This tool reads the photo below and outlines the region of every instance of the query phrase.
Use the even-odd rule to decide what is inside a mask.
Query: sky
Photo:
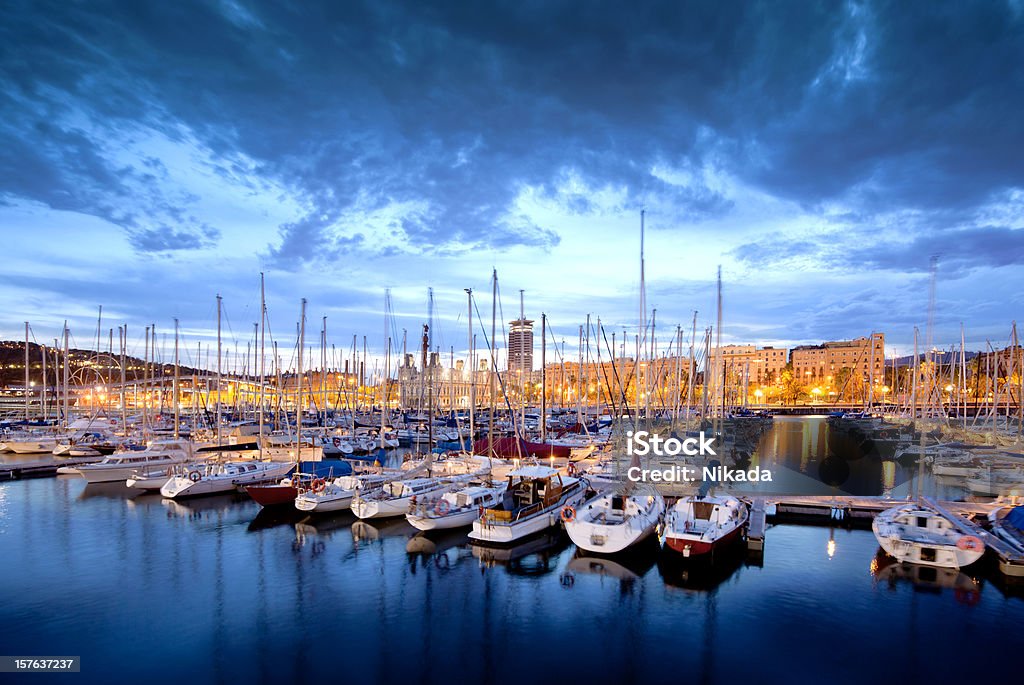
[[[22,339],[26,320],[36,342],[53,342],[67,319],[74,345],[88,346],[100,328],[127,325],[130,350],[141,354],[145,326],[155,323],[163,351],[178,318],[187,355],[216,335],[216,295],[222,295],[225,350],[245,349],[259,318],[259,274],[265,274],[270,335],[284,349],[294,345],[301,298],[308,298],[307,343],[316,343],[326,315],[329,343],[348,350],[355,334],[382,351],[385,327],[415,346],[433,288],[435,347],[458,355],[467,349],[466,287],[475,292],[478,347],[489,333],[491,269],[497,269],[502,320],[518,317],[520,289],[528,318],[549,317],[553,340],[572,358],[586,316],[632,338],[639,323],[641,209],[644,213],[646,299],[662,350],[697,311],[698,337],[716,318],[716,269],[723,277],[723,342],[793,345],[885,332],[889,351],[909,351],[916,326],[926,338],[931,255],[937,256],[933,339],[938,346],[959,343],[961,322],[970,347],[1006,344],[1024,297],[1024,0],[961,2],[458,2],[182,0],[169,3],[11,1],[0,26],[0,338]],[[385,289],[391,292],[393,317],[384,321]]]

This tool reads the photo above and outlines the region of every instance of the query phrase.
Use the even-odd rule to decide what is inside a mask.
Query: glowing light
[[[834,539],[829,539],[827,546],[827,552],[829,559],[833,559],[836,549],[836,543]]]

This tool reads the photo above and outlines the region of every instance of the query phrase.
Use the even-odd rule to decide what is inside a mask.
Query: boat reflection
[[[466,546],[469,542],[468,531],[456,529],[454,530],[422,531],[411,537],[408,541],[406,547],[406,552],[410,555],[430,556],[442,553],[454,547]]]
[[[345,529],[352,525],[357,519],[350,511],[346,510],[333,515],[325,516],[317,516],[307,515],[294,525],[297,533],[307,536],[315,536],[330,539],[337,531]]]
[[[661,554],[658,558],[658,570],[666,586],[697,592],[710,592],[732,577],[741,567],[746,557],[745,543],[740,539],[735,543],[719,550],[710,558],[695,558],[687,559],[677,555]]]
[[[122,499],[127,500],[132,499],[140,495],[142,491],[136,489],[128,488],[124,481],[116,481],[112,482],[87,483],[78,497],[79,501],[94,498]]]
[[[246,496],[240,496],[237,492],[200,498],[177,500],[179,499],[162,498],[161,502],[168,514],[194,520],[204,518],[214,513],[222,513],[240,504],[251,500]]]
[[[564,530],[558,528],[529,537],[515,545],[498,547],[471,545],[473,555],[478,559],[482,568],[488,569],[503,565],[510,575],[526,576],[540,576],[554,571],[556,558],[569,547],[570,541]]]
[[[968,605],[974,605],[980,600],[981,582],[958,569],[937,567],[901,562],[887,555],[882,549],[878,550],[870,565],[870,571],[876,582],[884,582],[890,590],[894,590],[901,583],[911,584],[915,592],[940,594],[947,590],[953,590],[956,601]]]
[[[371,523],[366,520],[357,520],[350,525],[353,539],[355,543],[376,541],[386,537],[407,536],[416,531],[403,516],[385,519],[378,519]]]
[[[560,577],[561,584],[566,587],[573,587],[577,576],[598,576],[601,580],[618,581],[621,595],[630,594],[638,583],[655,564],[658,556],[658,546],[656,538],[650,538],[651,545],[644,543],[626,552],[610,556],[601,556],[588,553],[578,549],[568,563]]]
[[[249,524],[247,530],[253,532],[269,529],[280,526],[289,526],[294,525],[308,516],[305,512],[299,511],[293,507],[273,507],[261,507],[255,516]]]

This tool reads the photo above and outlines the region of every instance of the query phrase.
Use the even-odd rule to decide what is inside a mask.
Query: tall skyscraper
[[[531,372],[533,367],[533,325],[534,321],[521,318],[510,322],[510,327],[508,349],[508,365],[510,371],[521,370],[524,374]]]

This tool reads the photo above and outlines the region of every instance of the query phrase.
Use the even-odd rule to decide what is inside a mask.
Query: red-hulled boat
[[[300,474],[287,477],[276,483],[256,484],[245,487],[247,494],[255,501],[262,506],[292,505],[299,493],[300,488],[307,489],[311,487],[312,477]]]
[[[706,555],[739,539],[747,523],[749,514],[747,504],[731,496],[695,496],[682,497],[667,514],[661,538],[663,547],[686,557]]]
[[[493,455],[501,458],[512,459],[531,457],[543,458],[568,459],[572,450],[570,446],[528,441],[522,438],[510,437],[502,437],[494,441]],[[478,455],[487,456],[489,452],[489,441],[485,438],[474,442],[474,453]]]

